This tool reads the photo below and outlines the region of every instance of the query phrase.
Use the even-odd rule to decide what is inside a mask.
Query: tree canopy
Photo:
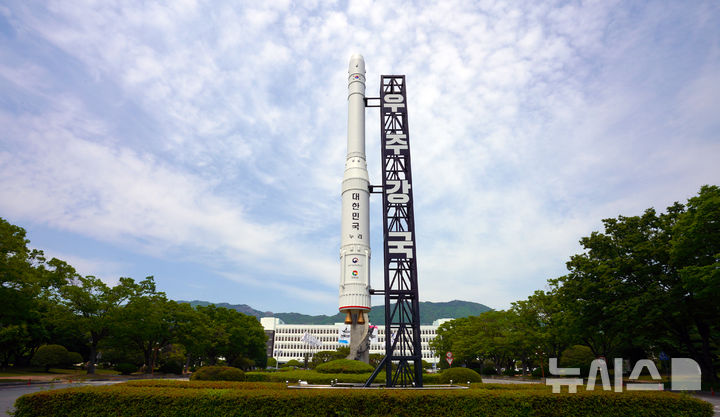
[[[675,203],[662,214],[650,207],[640,215],[603,219],[603,231],[596,231],[580,240],[584,251],[569,258],[566,275],[548,280],[549,290],[536,292],[525,300],[515,302],[510,310],[485,313],[478,316],[455,320],[441,325],[432,346],[438,352],[452,351],[458,364],[470,365],[474,362],[491,361],[498,367],[509,367],[517,363],[544,369],[549,357],[560,358],[563,351],[575,345],[585,346],[594,357],[623,357],[634,361],[645,358],[659,358],[662,352],[671,357],[690,357],[700,364],[704,381],[717,382],[720,362],[720,221],[720,187],[704,186],[685,204]]]
[[[133,278],[122,277],[112,286],[93,276],[80,276],[69,264],[57,259],[46,260],[42,251],[30,249],[25,230],[0,218],[0,327],[0,366],[28,366],[40,347],[46,344],[35,364],[47,367],[57,362],[57,352],[70,348],[81,353],[87,363],[88,373],[93,373],[98,360],[113,365],[131,363],[149,370],[182,356],[187,365],[207,363],[216,364],[222,357],[230,364],[244,368],[265,365],[265,334],[258,320],[233,310],[212,306],[194,308],[168,299],[164,293],[157,291],[153,276],[136,282]]]

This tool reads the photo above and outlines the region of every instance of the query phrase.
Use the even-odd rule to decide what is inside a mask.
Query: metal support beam
[[[381,140],[383,167],[383,186],[384,272],[385,317],[385,335],[386,357],[367,382],[368,387],[383,365],[386,370],[386,387],[422,387],[422,360],[414,218],[405,75],[382,75],[380,84]],[[392,369],[393,362],[397,364],[396,370]]]

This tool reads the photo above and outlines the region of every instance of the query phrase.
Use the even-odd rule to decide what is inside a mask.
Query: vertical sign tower
[[[382,75],[380,89],[382,169],[384,248],[385,339],[386,355],[384,362],[386,369],[386,386],[422,387],[422,361],[414,218],[405,75]],[[396,371],[392,370],[392,362],[397,362]]]

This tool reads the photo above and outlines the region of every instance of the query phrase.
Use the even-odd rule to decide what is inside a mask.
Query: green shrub
[[[180,359],[176,358],[169,358],[160,366],[159,371],[163,373],[170,374],[182,375],[184,367],[184,365]]]
[[[350,351],[349,347],[344,346],[332,351],[321,351],[314,353],[311,363],[311,367],[313,368],[320,364],[339,359],[345,359],[349,355]],[[373,360],[377,360],[377,354],[371,354],[370,356],[371,364]],[[381,360],[384,355],[380,355]]]
[[[47,373],[50,367],[68,368],[75,364],[83,361],[79,353],[74,352],[70,352],[63,346],[55,344],[41,346],[36,352],[32,359],[31,364],[35,366],[43,367]]]
[[[590,364],[595,358],[590,348],[582,345],[575,345],[568,348],[563,351],[559,360],[559,365],[564,368],[580,368],[581,375],[589,375]]]
[[[363,383],[370,377],[371,372],[360,374],[337,373],[333,374],[326,374],[308,370],[291,370],[286,372],[246,372],[246,380],[256,382],[283,382],[287,381],[294,383],[300,380],[306,381],[311,384],[328,385],[332,379],[344,383]],[[439,384],[439,374],[423,374],[423,380],[424,384]],[[374,383],[384,383],[386,378],[385,373],[381,371],[374,380]]]
[[[369,377],[371,373],[359,374],[343,374],[339,373],[333,374],[324,374],[316,371],[304,370],[292,370],[285,372],[271,373],[251,372],[245,373],[249,381],[283,382],[288,381],[292,383],[296,382],[300,380],[306,381],[311,384],[318,384],[325,385],[329,384],[331,380],[338,380],[338,382],[355,383],[361,383],[366,381]],[[380,382],[380,374],[375,380]],[[384,382],[384,372],[382,375]]]
[[[244,357],[240,356],[233,361],[231,365],[236,368],[238,368],[244,371],[246,370],[253,369],[251,368],[255,366],[255,361],[249,358]]]
[[[482,374],[485,375],[497,375],[497,371],[495,367],[493,366],[488,366],[482,369]]]
[[[81,364],[85,361],[84,360],[81,354],[77,352],[68,352],[67,361],[68,368],[69,367],[77,364]]]
[[[197,369],[191,376],[190,380],[221,381],[245,381],[245,374],[241,369],[225,366],[207,366]]]
[[[151,380],[142,380],[128,381],[120,384],[124,386],[135,387],[160,388],[195,389],[241,389],[245,390],[252,389],[286,389],[286,383],[262,382],[249,382],[227,381],[188,381],[172,379],[153,379]]]
[[[149,381],[141,385],[122,384],[41,391],[20,397],[16,403],[16,417],[85,416],[207,416],[325,416],[351,415],[378,416],[403,415],[484,416],[515,417],[593,416],[602,417],[629,416],[711,417],[713,413],[711,405],[690,396],[667,392],[626,392],[620,393],[600,391],[554,394],[547,390],[525,389],[488,390],[482,387],[464,390],[323,390],[287,389],[277,385],[265,387],[255,383]]]
[[[455,383],[464,383],[468,381],[473,382],[482,382],[481,376],[476,372],[471,369],[458,367],[459,368],[452,368],[444,370],[440,373],[439,379],[440,383],[445,384],[449,384],[451,380]]]
[[[294,368],[302,367],[302,363],[297,360],[293,359],[289,361],[280,365],[282,367],[296,367]]]
[[[277,365],[277,361],[275,358],[271,357],[267,359],[267,367],[270,368],[275,368]]]
[[[536,378],[540,378],[543,377],[543,371],[540,367],[533,369],[531,375]]]
[[[439,384],[440,379],[440,375],[439,373],[437,374],[423,374],[423,384],[426,385]]]
[[[317,372],[326,374],[331,373],[351,373],[353,374],[370,373],[375,369],[368,364],[360,361],[345,359],[339,359],[317,365],[315,369]]]
[[[129,375],[136,371],[137,371],[138,367],[136,365],[129,363],[120,363],[115,366],[115,370],[119,372],[123,375]]]
[[[101,354],[100,363],[105,364],[110,367],[114,367],[115,364],[124,363],[129,363],[134,364],[138,369],[144,362],[144,356],[141,352],[133,350],[132,351],[128,351],[121,349],[105,347],[99,353]]]
[[[276,375],[281,373],[277,373],[257,372],[245,372],[246,381],[255,382],[268,382],[272,381],[271,379],[271,375]],[[278,380],[274,380],[277,382],[282,382]]]

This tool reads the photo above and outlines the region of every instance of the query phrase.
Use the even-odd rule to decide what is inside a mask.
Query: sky
[[[582,251],[578,239],[602,228],[602,218],[638,215],[651,206],[660,211],[697,193],[702,184],[720,184],[720,3],[716,1],[397,1],[259,1],[11,0],[0,3],[0,217],[27,230],[31,246],[70,263],[83,275],[94,275],[113,285],[121,277],[154,277],[159,289],[173,299],[248,304],[263,311],[335,314],[338,304],[341,185],[346,149],[348,59],[354,52],[365,55],[368,96],[377,96],[381,74],[406,74],[414,191],[419,292],[421,301],[467,300],[502,309],[547,286],[547,279],[565,275],[568,257]],[[371,208],[372,288],[382,288],[382,236],[380,199],[374,194]],[[378,109],[366,109],[367,156],[372,185],[381,183]]]

